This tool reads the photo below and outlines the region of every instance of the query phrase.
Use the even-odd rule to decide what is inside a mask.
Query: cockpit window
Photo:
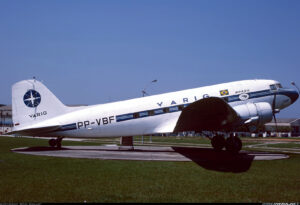
[[[278,84],[274,84],[270,85],[270,89],[273,90],[277,90],[283,87],[282,86],[280,83],[276,83]]]
[[[270,84],[270,89],[273,90],[277,90],[277,86],[276,88],[275,84],[271,85]]]

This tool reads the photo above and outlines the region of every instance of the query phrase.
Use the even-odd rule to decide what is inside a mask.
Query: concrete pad
[[[225,151],[217,152],[210,148],[188,147],[172,147],[138,146],[134,146],[134,149],[127,149],[117,146],[65,146],[60,149],[48,147],[40,147],[18,148],[11,150],[14,152],[18,153],[42,156],[64,157],[77,158],[102,159],[109,160],[132,160],[155,161],[192,161],[201,163],[209,161],[218,162],[231,162],[235,161],[239,163],[246,160],[268,160],[285,159],[289,157],[288,155],[262,152],[242,151],[238,155],[233,155]]]

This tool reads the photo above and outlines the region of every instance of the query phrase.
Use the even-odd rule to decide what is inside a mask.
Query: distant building
[[[286,119],[277,119],[276,124],[274,120],[273,120],[270,122],[265,124],[265,131],[268,132],[276,132],[285,133],[289,135],[287,136],[300,136],[300,118],[288,118]]]
[[[2,105],[1,103],[0,108],[0,134],[3,134],[8,132],[11,131],[12,127],[13,127],[12,116],[12,110],[11,106]]]

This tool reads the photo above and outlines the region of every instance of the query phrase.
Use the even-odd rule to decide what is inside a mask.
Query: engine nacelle
[[[249,103],[233,107],[234,109],[235,110],[246,125],[256,125],[254,126],[262,125],[272,120],[273,116],[272,108],[270,104],[266,102],[262,102],[258,103]]]

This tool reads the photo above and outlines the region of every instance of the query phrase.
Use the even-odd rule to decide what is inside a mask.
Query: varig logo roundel
[[[249,94],[245,93],[239,95],[240,100],[245,101],[243,100],[248,100],[249,98]]]
[[[41,101],[41,97],[40,93],[39,93],[36,91],[32,89],[31,89],[29,90],[25,93],[25,94],[23,98],[23,100],[26,106],[33,108],[37,107],[40,103]]]

